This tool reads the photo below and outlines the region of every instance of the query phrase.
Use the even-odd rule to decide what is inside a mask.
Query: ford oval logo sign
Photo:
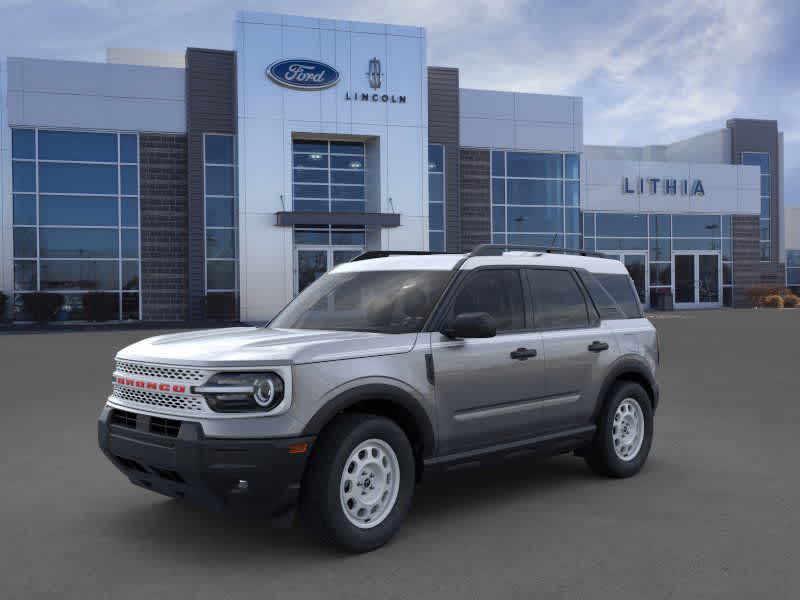
[[[340,78],[339,72],[329,65],[318,61],[305,59],[288,59],[274,62],[267,68],[267,76],[277,83],[289,88],[307,90],[316,90],[328,88],[337,84]]]

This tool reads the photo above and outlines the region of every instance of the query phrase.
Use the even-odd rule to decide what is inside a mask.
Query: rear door
[[[596,404],[591,394],[596,378],[601,377],[613,359],[616,341],[608,330],[603,329],[595,311],[575,273],[570,269],[525,269],[532,298],[535,326],[541,333],[547,374],[545,386],[549,408],[542,412],[542,427],[551,431],[584,424],[590,419]]]
[[[545,380],[541,335],[532,330],[522,272],[517,268],[491,268],[471,271],[453,292],[446,306],[445,323],[460,313],[487,312],[497,320],[497,336],[484,339],[451,339],[438,332],[431,333],[431,344],[434,366],[438,421],[441,449],[443,454],[491,445],[505,441],[534,435],[537,419],[536,401],[544,394]]]

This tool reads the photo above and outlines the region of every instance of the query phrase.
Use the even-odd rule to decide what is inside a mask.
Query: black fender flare
[[[302,435],[318,435],[327,424],[338,414],[360,403],[365,402],[385,403],[401,410],[410,416],[416,429],[419,432],[423,459],[434,455],[436,440],[433,425],[427,413],[417,398],[408,392],[393,385],[377,383],[371,383],[358,386],[345,391],[326,402],[324,406],[317,411],[305,426]]]
[[[619,379],[626,379],[626,375],[633,375],[635,379],[641,379],[647,384],[645,388],[651,399],[653,411],[656,410],[659,400],[659,387],[650,369],[645,361],[641,358],[630,356],[626,356],[619,359],[611,365],[608,373],[603,381],[597,396],[597,400],[594,412],[592,416],[592,421],[596,420],[608,392],[613,384]]]

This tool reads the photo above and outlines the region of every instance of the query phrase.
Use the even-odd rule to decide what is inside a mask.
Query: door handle
[[[594,341],[588,346],[588,350],[592,352],[599,352],[604,351],[609,349],[609,344],[604,342],[598,341]]]
[[[518,349],[510,353],[510,357],[515,360],[525,360],[528,358],[537,357],[537,350],[535,349],[518,348]]]

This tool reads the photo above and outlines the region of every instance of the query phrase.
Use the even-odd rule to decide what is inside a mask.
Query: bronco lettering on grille
[[[186,393],[186,386],[184,385],[161,383],[139,380],[126,377],[118,376],[114,379],[116,384],[134,387],[165,392],[182,393]]]

